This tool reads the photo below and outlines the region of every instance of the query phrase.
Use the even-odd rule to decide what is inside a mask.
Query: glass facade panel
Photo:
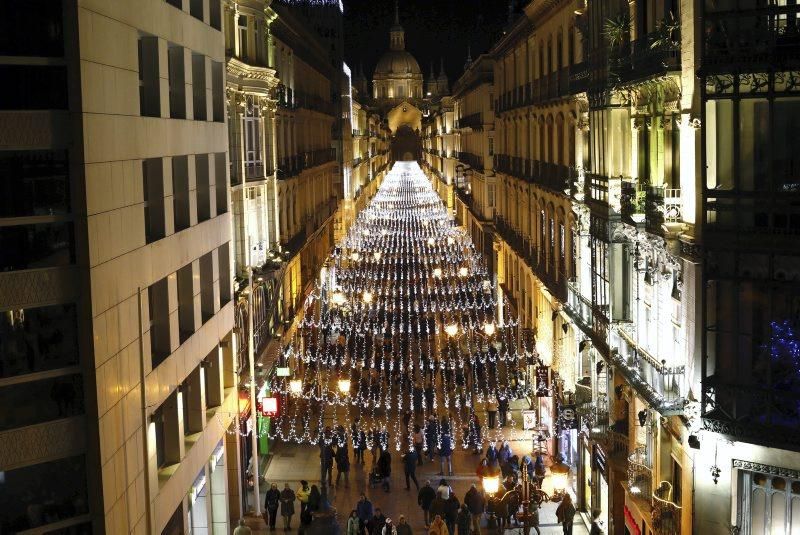
[[[0,387],[0,431],[38,424],[49,421],[79,415],[85,412],[83,397],[83,382],[80,374],[57,377]]]
[[[0,271],[9,271],[70,265],[75,262],[74,237],[73,224],[69,222],[23,225],[0,227],[0,248],[3,252]]]
[[[66,151],[0,151],[0,217],[20,217],[67,214],[70,209],[70,193]]]

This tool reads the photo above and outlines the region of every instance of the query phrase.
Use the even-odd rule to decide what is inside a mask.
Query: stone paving
[[[396,521],[400,514],[404,515],[415,533],[426,534],[422,512],[417,503],[417,493],[412,481],[410,491],[405,490],[405,483],[400,453],[392,450],[391,492],[385,492],[378,486],[370,488],[368,477],[371,460],[371,452],[365,452],[365,465],[354,462],[352,451],[349,489],[342,483],[330,490],[329,497],[332,504],[337,510],[340,525],[344,525],[360,494],[364,492],[376,508],[380,508],[386,516]],[[313,446],[277,443],[272,450],[272,456],[266,471],[266,484],[262,483],[262,506],[264,499],[263,494],[271,483],[276,483],[281,490],[287,481],[294,490],[298,489],[300,480],[306,480],[311,484],[319,484],[320,478],[319,451]],[[479,483],[474,471],[481,457],[469,451],[457,450],[453,456],[453,476],[444,476],[461,501],[472,483]],[[563,534],[562,528],[556,521],[555,512],[557,503],[545,503],[540,510],[540,534]],[[428,479],[435,488],[442,477],[438,475],[440,468],[438,458],[434,456],[434,462],[426,462],[417,469],[417,478],[421,486]],[[521,456],[530,452],[530,441],[521,441],[524,436],[518,429],[504,428],[501,436],[517,439],[511,442],[514,453]],[[263,523],[255,519],[247,519],[255,534],[268,534]],[[580,515],[576,515],[573,533],[577,535],[589,533],[580,520]],[[293,518],[293,533],[300,519],[298,513]],[[277,532],[284,532],[279,518]],[[508,530],[506,534],[521,533],[521,530]],[[299,512],[299,503],[295,508]],[[483,534],[490,532],[484,529]]]

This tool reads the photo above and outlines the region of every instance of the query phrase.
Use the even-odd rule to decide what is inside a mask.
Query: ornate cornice
[[[255,66],[249,65],[235,58],[229,57],[226,63],[226,71],[229,82],[232,81],[240,85],[251,85],[256,89],[270,90],[277,87],[279,81],[276,77],[276,70],[267,67]]]
[[[800,479],[800,470],[778,467],[755,462],[737,459],[733,459],[732,464],[733,468],[737,468],[755,472],[795,479]]]

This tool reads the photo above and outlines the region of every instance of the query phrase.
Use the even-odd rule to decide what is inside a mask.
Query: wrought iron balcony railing
[[[480,112],[478,112],[459,118],[455,126],[457,129],[462,128],[471,128],[474,130],[481,130],[483,127],[483,114]]]

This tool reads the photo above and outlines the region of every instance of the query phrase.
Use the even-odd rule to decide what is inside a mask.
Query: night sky
[[[435,69],[438,76],[441,55],[445,61],[445,67],[451,86],[462,73],[467,53],[467,44],[471,45],[473,58],[488,50],[500,34],[508,16],[508,0],[399,0],[401,24],[406,32],[406,48],[418,61],[426,79],[429,73],[431,60],[435,61]],[[394,18],[394,0],[344,0],[345,12],[345,58],[355,74],[361,61],[366,75],[370,81],[375,65],[382,54],[389,49],[389,28]]]

